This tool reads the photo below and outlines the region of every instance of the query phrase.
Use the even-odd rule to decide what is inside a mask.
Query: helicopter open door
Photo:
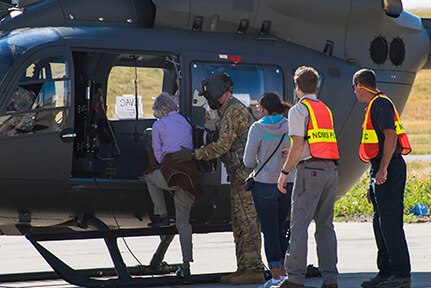
[[[192,84],[186,87],[188,90],[185,95],[190,95],[187,108],[190,107],[190,114],[192,119],[211,130],[217,130],[218,112],[210,109],[204,97],[197,95],[200,89],[201,81],[209,75],[216,72],[224,72],[230,75],[234,82],[234,97],[238,98],[249,110],[252,115],[253,120],[258,120],[263,116],[257,109],[258,100],[264,93],[270,91],[275,92],[283,98],[287,97],[285,89],[285,83],[289,83],[286,76],[288,69],[283,69],[280,62],[271,57],[265,57],[247,54],[248,55],[231,55],[223,53],[208,53],[196,52],[183,54],[181,58],[181,66],[187,70],[184,74],[186,83]],[[211,174],[204,174],[204,182],[208,185],[228,184],[226,169],[223,164],[219,164]]]
[[[17,63],[18,68],[14,74],[15,79],[10,79],[10,84],[3,95],[0,117],[0,151],[2,151],[2,163],[0,167],[0,179],[11,180],[52,180],[61,182],[70,177],[74,133],[73,129],[72,90],[71,80],[72,66],[69,55],[65,54],[63,47],[45,49],[26,58],[21,63]]]

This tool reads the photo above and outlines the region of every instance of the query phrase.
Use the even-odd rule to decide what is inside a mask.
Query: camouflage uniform
[[[220,127],[219,138],[217,142],[211,143],[206,146],[195,150],[195,156],[197,160],[208,160],[220,157],[226,167],[230,182],[231,214],[231,222],[235,243],[238,271],[263,271],[263,264],[261,258],[261,237],[259,224],[250,191],[245,191],[243,186],[244,180],[250,172],[243,164],[243,156],[249,128],[252,122],[249,112],[240,101],[232,97],[221,106],[218,111],[221,118],[220,123]]]

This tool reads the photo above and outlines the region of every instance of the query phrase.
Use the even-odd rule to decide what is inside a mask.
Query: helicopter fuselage
[[[124,25],[106,25],[100,18],[95,27],[85,18],[75,27],[73,20],[76,14],[68,13],[63,25],[35,25],[31,28],[18,28],[6,21],[0,27],[6,27],[0,39],[0,150],[3,156],[0,165],[0,228],[5,234],[19,234],[22,226],[29,227],[67,225],[89,215],[99,218],[113,228],[145,227],[152,212],[152,205],[145,183],[140,177],[149,164],[144,145],[144,131],[156,121],[151,112],[151,100],[163,91],[179,95],[180,111],[200,123],[216,130],[216,118],[197,94],[201,79],[215,71],[228,71],[235,83],[235,95],[252,109],[263,92],[274,91],[291,103],[297,101],[294,91],[293,72],[300,65],[314,66],[320,74],[318,96],[332,109],[341,158],[339,162],[339,196],[343,195],[357,180],[368,166],[357,157],[364,105],[358,102],[351,88],[351,78],[354,72],[365,65],[376,71],[379,88],[392,98],[400,112],[406,103],[417,71],[426,62],[429,42],[417,47],[419,52],[412,57],[409,50],[412,41],[428,39],[426,31],[418,31],[416,19],[402,14],[401,25],[415,35],[399,35],[407,52],[399,65],[375,62],[380,59],[380,44],[385,46],[384,39],[377,39],[384,31],[366,33],[353,24],[361,20],[354,5],[350,7],[353,16],[342,23],[350,23],[345,31],[359,31],[362,39],[330,40],[321,52],[315,41],[305,41],[302,33],[289,36],[279,31],[284,31],[279,18],[274,18],[271,29],[263,24],[278,6],[280,1],[263,1],[272,12],[259,13],[248,33],[245,27],[230,32],[235,13],[227,13],[225,18],[216,16],[212,27],[210,13],[200,6],[192,12],[202,18],[180,16],[169,28],[169,10],[163,1],[153,1],[159,10],[148,12],[155,22],[141,20],[140,27]],[[230,220],[229,187],[223,165],[219,161],[202,174],[203,186],[192,212],[192,222],[196,224],[226,224]],[[143,112],[133,111],[135,100],[142,101]],[[120,103],[128,103],[133,113],[125,115]],[[149,85],[155,78],[159,88],[153,91]],[[343,48],[339,50],[338,41],[345,41]],[[168,206],[173,217],[173,205],[171,200]],[[373,16],[377,17],[376,7],[372,6]],[[56,14],[52,23],[61,22]],[[151,73],[144,77],[137,70]],[[388,17],[382,9],[380,17]],[[188,18],[187,25],[180,21]],[[330,39],[331,34],[321,36]],[[289,11],[288,20],[293,19]],[[392,27],[388,33],[394,35]],[[241,3],[238,9],[245,9]],[[369,55],[374,50],[377,55]]]

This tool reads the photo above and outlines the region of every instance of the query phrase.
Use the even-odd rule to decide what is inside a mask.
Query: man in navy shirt
[[[411,269],[408,249],[403,228],[404,193],[406,178],[406,164],[401,154],[408,154],[411,150],[409,141],[401,123],[396,108],[390,99],[376,88],[376,77],[374,71],[367,69],[361,69],[353,75],[353,88],[359,102],[367,103],[363,125],[363,130],[359,154],[362,161],[371,162],[370,179],[370,185],[367,195],[373,206],[374,211],[373,218],[373,226],[378,250],[377,263],[379,271],[375,277],[363,282],[361,286],[365,288],[410,288],[410,273]]]
[[[379,150],[378,154],[375,158],[379,159],[383,157],[385,134],[382,132],[387,129],[395,130],[394,119],[393,114],[394,116],[394,109],[392,103],[385,98],[379,96],[374,102],[370,111],[371,115],[371,119],[377,135],[378,139],[379,146]],[[400,155],[402,150],[399,142],[397,140],[395,149],[393,155]]]

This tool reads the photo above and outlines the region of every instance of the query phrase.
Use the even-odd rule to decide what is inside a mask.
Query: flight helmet
[[[227,73],[215,72],[204,79],[201,83],[201,89],[198,95],[204,96],[208,103],[210,108],[214,110],[218,109],[221,105],[218,100],[225,92],[229,92],[233,93],[234,84],[231,78]]]

